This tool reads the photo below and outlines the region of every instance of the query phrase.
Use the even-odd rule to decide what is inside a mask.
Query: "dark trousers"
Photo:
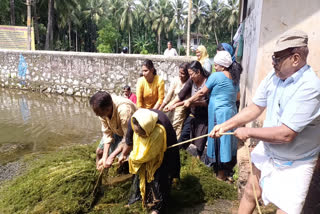
[[[184,122],[182,130],[180,136],[178,140],[178,143],[181,142],[185,141],[190,139],[191,123],[191,120],[194,119],[190,116],[188,116]],[[183,146],[182,144],[180,148],[184,148],[185,149],[190,145],[188,144],[184,144]]]
[[[189,115],[185,121],[182,129],[180,137],[177,142],[182,142],[208,133],[208,125],[207,118],[196,118],[193,116]],[[192,143],[196,145],[197,149],[197,156],[201,157],[204,150],[206,144],[207,138],[203,138],[192,142]],[[191,143],[187,143],[182,145],[178,148],[183,149],[187,149],[190,144]]]

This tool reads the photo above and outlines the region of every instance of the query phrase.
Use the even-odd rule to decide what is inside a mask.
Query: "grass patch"
[[[113,185],[102,185],[95,196],[91,194],[93,190],[99,175],[95,168],[95,145],[88,146],[78,146],[39,156],[32,156],[24,160],[28,166],[27,170],[21,175],[13,180],[7,182],[0,188],[0,213],[29,213],[33,214],[42,213],[73,213],[89,213],[93,214],[104,213],[124,214],[125,213],[147,213],[141,206],[141,202],[138,202],[128,208],[123,207],[127,202],[130,192],[131,180]],[[181,150],[180,154],[181,160],[181,181],[172,187],[169,210],[171,214],[183,208],[206,202],[210,203],[217,199],[228,199],[232,200],[236,199],[237,193],[233,186],[220,181],[216,180],[211,169],[207,167],[198,160]],[[115,170],[113,169],[108,171],[108,176],[115,176]]]
[[[235,187],[224,182],[220,181],[216,179],[211,168],[209,168],[196,158],[190,155],[184,151],[180,151],[181,169],[181,180],[179,185],[172,187],[170,204],[171,204],[170,211],[177,211],[185,207],[191,207],[197,204],[204,203],[213,203],[215,200],[220,199],[237,200],[237,192]]]

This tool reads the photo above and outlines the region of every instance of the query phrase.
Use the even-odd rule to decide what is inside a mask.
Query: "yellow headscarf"
[[[132,117],[136,119],[140,125],[142,129],[146,132],[146,137],[140,137],[138,134],[134,133],[133,138],[133,149],[130,154],[129,161],[129,172],[133,174],[138,174],[140,178],[140,189],[142,198],[144,203],[145,196],[146,186],[145,188],[146,181],[149,183],[154,180],[154,174],[161,165],[163,160],[164,154],[167,148],[166,136],[166,132],[165,128],[161,125],[156,123],[158,119],[158,114],[154,112],[147,109],[140,109],[134,113]],[[131,124],[133,129],[133,124],[131,119]]]
[[[209,58],[209,56],[205,47],[206,46],[201,45],[199,47],[198,45],[197,52],[198,50],[201,54],[200,59],[198,60],[201,64],[202,66],[204,63],[205,59]]]

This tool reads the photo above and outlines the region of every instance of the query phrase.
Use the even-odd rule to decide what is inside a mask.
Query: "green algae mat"
[[[141,202],[137,202],[129,208],[125,207],[131,190],[132,179],[125,179],[112,183],[102,181],[98,186],[97,191],[93,195],[93,191],[98,179],[99,175],[95,168],[95,145],[88,145],[65,148],[59,151],[47,154],[29,156],[23,160],[27,166],[23,173],[18,177],[1,185],[0,190],[0,213],[29,213],[33,214],[52,213],[70,214],[79,213],[111,213],[115,214],[119,213],[148,213],[141,206]],[[202,203],[210,203],[217,199],[224,199],[235,200],[237,197],[237,192],[235,187],[215,179],[212,170],[204,165],[195,158],[183,151],[180,152],[181,162],[181,179],[179,183],[175,183],[172,189],[170,198],[169,213],[175,213],[183,208],[193,206]],[[113,177],[118,176],[116,167],[113,168],[104,177]]]

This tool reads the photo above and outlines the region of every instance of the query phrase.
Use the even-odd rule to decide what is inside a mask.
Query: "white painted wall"
[[[242,107],[248,105],[252,98],[253,89],[256,88],[255,76],[256,74],[256,62],[258,58],[257,51],[259,48],[259,43],[260,29],[262,9],[262,1],[248,0],[248,10],[246,19],[241,21],[244,23],[244,46],[242,64],[243,68],[243,72],[241,76],[240,88],[241,98]]]
[[[250,104],[257,88],[261,81],[272,69],[272,62],[271,58],[275,44],[279,36],[284,32],[291,29],[297,29],[305,31],[309,37],[309,49],[308,64],[312,66],[315,72],[320,76],[320,65],[319,61],[320,57],[320,27],[319,23],[320,17],[320,0],[310,0],[306,1],[296,0],[248,0],[247,15],[246,19],[241,21],[245,22],[244,41],[244,50],[242,62],[244,70],[241,81],[242,106]],[[265,116],[261,116],[258,120],[254,122],[254,126],[260,125]]]

